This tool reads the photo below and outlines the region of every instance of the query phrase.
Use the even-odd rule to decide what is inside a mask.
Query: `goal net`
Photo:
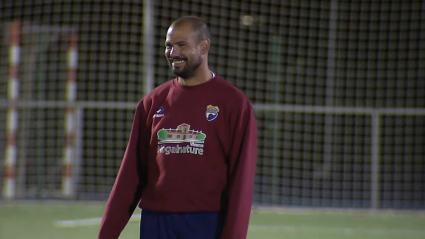
[[[425,34],[425,4],[420,1],[259,1],[209,1],[205,0],[175,1],[165,0],[139,1],[18,1],[6,0],[1,3],[0,88],[0,185],[3,198],[68,198],[102,201],[108,197],[126,147],[136,104],[148,89],[151,72],[153,88],[173,77],[164,58],[164,41],[168,26],[176,19],[185,15],[196,15],[207,21],[212,31],[212,44],[209,60],[211,70],[237,86],[250,98],[256,112],[259,134],[254,199],[255,205],[325,207],[425,209],[425,80]]]

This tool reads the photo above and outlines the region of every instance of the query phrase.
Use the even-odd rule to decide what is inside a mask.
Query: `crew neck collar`
[[[213,83],[214,82],[217,75],[214,72],[210,71],[211,73],[212,78],[209,80],[203,83],[197,85],[191,86],[187,86],[183,85],[178,82],[178,77],[177,77],[173,80],[173,84],[176,88],[184,90],[192,90],[201,88],[206,87]]]

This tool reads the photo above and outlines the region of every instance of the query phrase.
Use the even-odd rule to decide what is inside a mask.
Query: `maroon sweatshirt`
[[[241,91],[218,76],[214,78],[202,84],[188,87],[180,84],[176,79],[169,81],[155,89],[140,101],[136,110],[130,137],[122,163],[106,207],[100,229],[99,239],[117,239],[138,204],[143,209],[161,212],[225,212],[226,216],[222,239],[246,239],[252,202],[257,150],[257,131],[254,113],[249,101]]]

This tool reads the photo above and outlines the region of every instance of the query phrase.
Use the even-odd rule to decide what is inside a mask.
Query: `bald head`
[[[167,32],[165,42],[165,56],[173,73],[179,77],[182,80],[198,79],[198,80],[191,82],[203,81],[212,77],[211,76],[208,66],[208,54],[210,47],[210,33],[207,24],[200,18],[192,16],[187,16],[178,19],[172,23]]]
[[[195,33],[195,37],[198,42],[204,39],[206,39],[210,40],[210,31],[206,23],[201,18],[194,16],[186,16],[178,19],[171,24],[170,28],[191,27],[194,33]]]

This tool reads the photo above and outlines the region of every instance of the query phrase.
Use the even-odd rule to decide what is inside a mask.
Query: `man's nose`
[[[170,53],[170,57],[173,58],[177,56],[178,56],[178,50],[177,52],[176,48],[172,47],[174,48],[171,48]]]

